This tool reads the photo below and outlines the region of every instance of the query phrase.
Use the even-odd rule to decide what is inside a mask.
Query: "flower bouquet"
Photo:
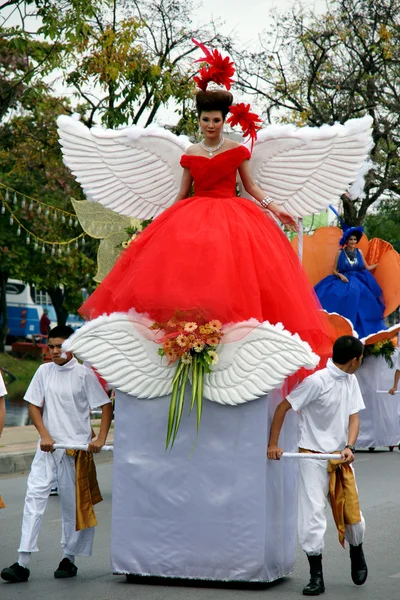
[[[158,352],[160,356],[165,356],[169,364],[177,362],[177,368],[173,379],[166,438],[166,448],[173,446],[179,427],[183,410],[186,386],[190,377],[192,385],[190,413],[196,405],[197,430],[198,434],[202,414],[204,375],[211,372],[211,367],[218,362],[218,355],[216,349],[220,343],[223,336],[221,321],[215,320],[202,323],[180,319],[178,313],[165,323],[154,323],[149,329],[163,331],[163,336],[157,340],[161,346]]]

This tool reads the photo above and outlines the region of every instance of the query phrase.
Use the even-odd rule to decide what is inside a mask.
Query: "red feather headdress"
[[[239,103],[230,107],[231,116],[228,117],[227,122],[229,124],[233,127],[237,125],[241,126],[245,138],[250,137],[252,141],[252,148],[257,137],[257,132],[261,127],[261,118],[255,113],[250,112],[250,104]]]
[[[193,43],[200,48],[204,52],[204,56],[194,62],[207,63],[208,67],[202,67],[199,71],[198,76],[194,77],[198,87],[204,91],[207,89],[207,85],[212,81],[219,85],[225,86],[228,91],[233,83],[232,77],[235,72],[234,64],[227,55],[227,57],[223,58],[220,52],[216,49],[211,52],[201,43],[192,38]]]
[[[192,38],[192,42],[204,52],[204,56],[194,62],[207,63],[208,66],[201,67],[194,79],[200,89],[206,91],[209,83],[212,82],[225,87],[229,91],[233,82],[232,77],[235,72],[234,64],[227,55],[224,59],[220,52],[216,49],[212,51],[208,50],[205,45]],[[250,112],[250,104],[239,103],[230,107],[231,116],[226,120],[232,127],[240,124],[245,138],[250,137],[252,141],[252,148],[257,137],[257,132],[261,127],[261,119],[257,114]]]

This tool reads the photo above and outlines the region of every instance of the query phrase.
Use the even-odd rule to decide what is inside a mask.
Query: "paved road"
[[[98,470],[104,501],[97,509],[99,524],[96,534],[93,558],[81,558],[78,562],[79,572],[77,578],[69,580],[55,580],[52,575],[61,557],[59,545],[60,533],[59,498],[50,498],[39,540],[40,551],[31,560],[31,577],[28,583],[14,585],[0,582],[0,600],[28,599],[33,600],[226,600],[259,600],[269,598],[280,600],[302,599],[301,590],[308,577],[306,559],[300,550],[296,567],[292,575],[262,591],[252,591],[140,585],[127,583],[124,577],[111,575],[109,557],[111,490],[112,464],[99,465]],[[360,588],[354,587],[350,578],[348,554],[339,546],[333,524],[329,522],[324,565],[325,580],[327,590],[323,600],[400,600],[400,451],[393,452],[357,453],[356,468],[362,508],[367,522],[367,535],[365,549],[370,575],[366,584]],[[16,560],[16,549],[19,541],[21,516],[25,484],[25,476],[0,478],[0,491],[7,504],[7,509],[0,511],[0,567],[8,566]]]

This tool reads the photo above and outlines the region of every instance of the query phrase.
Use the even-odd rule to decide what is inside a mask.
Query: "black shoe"
[[[29,569],[22,566],[17,562],[7,568],[4,568],[1,572],[1,578],[6,581],[14,583],[22,582],[26,582],[28,580],[30,573]]]
[[[363,585],[367,578],[368,574],[368,570],[363,551],[362,544],[356,546],[350,545],[351,572],[352,581],[356,585]]]
[[[313,556],[307,555],[309,561],[310,567],[310,580],[308,584],[304,587],[303,591],[303,595],[314,596],[319,595],[325,591],[322,568],[322,555]]]
[[[54,573],[54,578],[68,578],[76,576],[78,570],[74,563],[71,562],[68,558],[64,558],[60,563],[57,569]]]

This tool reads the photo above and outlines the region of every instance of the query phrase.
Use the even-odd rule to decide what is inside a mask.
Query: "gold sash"
[[[6,508],[6,504],[5,504],[1,495],[0,496],[0,509],[5,508]]]
[[[329,490],[330,502],[333,516],[338,532],[339,542],[344,548],[345,534],[345,525],[352,525],[361,522],[361,516],[358,498],[358,494],[355,482],[354,472],[350,465],[342,462],[342,458],[337,460],[329,460],[327,470],[330,475],[329,486]],[[299,452],[312,453],[319,453],[310,450],[299,448]]]
[[[89,452],[81,450],[66,450],[66,454],[75,459],[76,479],[76,531],[96,526],[98,524],[93,506],[103,500],[100,491],[97,480],[96,469],[93,454]]]

